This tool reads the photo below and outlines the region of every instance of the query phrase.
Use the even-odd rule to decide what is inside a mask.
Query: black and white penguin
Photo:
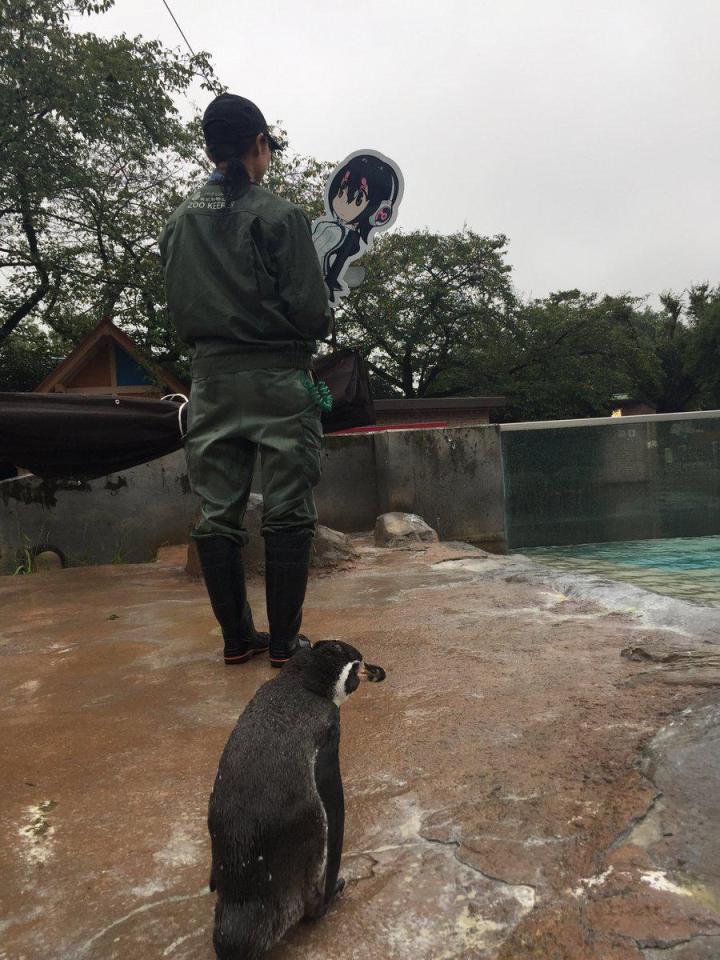
[[[344,832],[344,798],[339,762],[339,706],[365,679],[376,683],[385,679],[384,669],[364,662],[360,651],[342,641],[324,641],[296,654],[283,668],[278,678],[264,684],[246,707],[224,749],[210,799],[208,821],[212,850],[210,889],[217,892],[213,941],[219,960],[257,960],[302,918],[320,918],[345,883],[338,879]]]

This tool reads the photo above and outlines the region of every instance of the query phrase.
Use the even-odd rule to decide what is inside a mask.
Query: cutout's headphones
[[[393,197],[382,201],[377,210],[367,219],[371,227],[377,227],[385,225],[392,215],[393,209]],[[395,192],[393,189],[393,195]]]
[[[381,227],[385,225],[392,215],[393,202],[395,199],[396,190],[393,190],[393,195],[383,201],[372,216],[367,219],[371,227]]]
[[[371,215],[368,219],[369,224],[373,227],[381,226],[387,222],[391,217],[393,208],[391,200],[384,200],[380,205],[373,215]]]

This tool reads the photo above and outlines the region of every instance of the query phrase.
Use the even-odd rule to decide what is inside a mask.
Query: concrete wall
[[[502,466],[499,426],[489,425],[419,431],[392,431],[376,434],[376,462],[379,512],[398,511],[417,513],[437,530],[442,540],[467,540],[490,549],[504,550],[505,541]]]
[[[700,536],[720,533],[720,412],[702,413],[400,431],[326,437],[322,453],[323,475],[316,492],[320,523],[345,532],[369,531],[382,512],[402,511],[420,514],[445,539],[467,540],[497,551],[531,546],[663,537]],[[198,505],[188,486],[183,452],[89,483],[23,480],[0,484],[0,572],[13,572],[23,545],[56,547],[70,564],[152,560],[160,544],[184,542]]]
[[[375,520],[381,510],[378,495],[376,450],[378,434],[358,434],[342,436],[329,436],[324,439],[321,457],[322,476],[315,493],[320,523],[344,532],[368,531],[374,527]]]
[[[505,541],[499,426],[494,425],[443,429],[394,431],[325,438],[323,455],[323,476],[316,493],[320,522],[346,532],[370,530],[379,514],[390,511],[416,512],[437,529],[441,539],[463,539],[501,549]]]
[[[403,431],[326,437],[322,453],[323,476],[316,492],[320,523],[345,532],[371,531],[380,512],[399,510],[421,514],[446,539],[464,539],[502,549],[504,540],[500,443],[497,425],[418,431]],[[27,544],[35,551],[47,546],[59,550],[67,565],[145,561],[153,559],[160,544],[184,542],[199,504],[187,485],[184,455],[181,451],[164,458],[111,476],[87,482],[23,480],[0,484],[0,572],[9,573],[16,569],[18,552]],[[252,489],[260,490],[259,477],[256,473]]]
[[[88,482],[66,481],[43,481],[36,478],[0,484],[0,573],[12,573],[17,565],[17,555],[26,545],[36,550],[51,546],[59,551],[67,565],[149,561],[155,557],[158,547],[164,544],[185,542],[198,503],[190,491],[186,475],[184,454],[180,451],[155,461],[112,475]]]

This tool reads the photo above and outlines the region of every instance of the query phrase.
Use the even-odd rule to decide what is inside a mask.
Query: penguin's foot
[[[333,892],[326,900],[324,891],[318,890],[310,903],[306,903],[306,911],[303,919],[307,922],[312,922],[320,919],[325,916],[335,899],[340,896],[346,885],[344,878],[339,877],[336,882]]]
[[[283,666],[297,653],[304,649],[308,649],[312,646],[310,640],[304,635],[298,634],[293,641],[286,644],[277,644],[274,648],[271,644],[270,653],[270,661],[271,667],[279,669]]]
[[[226,665],[238,665],[248,662],[253,656],[264,653],[269,649],[270,641],[270,634],[266,632],[256,632],[255,637],[252,641],[229,642],[225,644],[224,653],[224,661]]]

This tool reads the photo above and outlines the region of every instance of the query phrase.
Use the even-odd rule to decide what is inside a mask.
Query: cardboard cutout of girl
[[[375,234],[387,229],[395,222],[404,187],[402,173],[394,162],[379,152],[371,150],[361,150],[350,154],[335,168],[327,182],[325,193],[325,216],[312,222],[313,241],[321,264],[331,306],[337,306],[340,299],[361,282],[365,273],[358,268],[354,268],[360,279],[347,272],[351,263],[370,248]]]

